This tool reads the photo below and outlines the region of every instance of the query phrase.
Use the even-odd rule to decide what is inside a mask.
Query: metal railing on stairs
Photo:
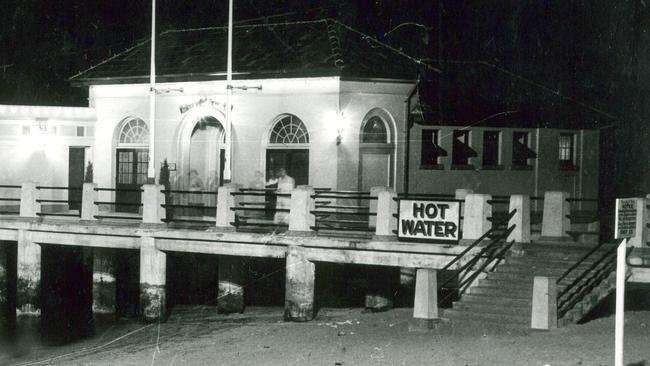
[[[557,299],[557,318],[561,319],[588,295],[605,279],[612,273],[616,266],[616,250],[621,241],[619,241],[609,249],[606,243],[602,242],[593,248],[584,255],[563,273],[556,281],[558,288],[563,288],[558,292]],[[578,271],[581,265],[591,263],[587,268],[582,271]],[[575,277],[569,276],[576,272]],[[567,280],[574,278],[570,282]]]
[[[507,242],[507,238],[515,228],[515,225],[508,227],[504,230],[503,225],[507,225],[509,221],[515,214],[517,210],[512,210],[501,220],[494,222],[492,228],[486,232],[461,252],[442,269],[443,271],[448,270],[455,264],[470,254],[472,250],[480,246],[484,241],[488,240],[487,244],[481,247],[480,251],[468,260],[460,268],[455,269],[456,275],[450,277],[440,285],[438,286],[439,290],[446,290],[447,294],[441,297],[438,301],[439,305],[444,304],[453,296],[460,298],[478,277],[482,273],[493,272],[496,268],[505,258],[514,241]]]

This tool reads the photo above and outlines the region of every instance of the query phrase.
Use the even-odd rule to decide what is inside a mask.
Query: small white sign
[[[433,201],[411,200],[400,200],[399,205],[398,232],[398,238],[414,241],[449,242],[457,242],[460,237],[460,201]]]
[[[616,199],[615,226],[615,239],[635,237],[636,232],[637,210],[637,201],[634,199]]]

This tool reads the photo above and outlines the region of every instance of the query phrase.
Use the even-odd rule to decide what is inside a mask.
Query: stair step
[[[524,289],[511,289],[501,288],[479,285],[477,285],[469,290],[469,294],[475,295],[501,296],[510,298],[525,299],[532,298],[532,285],[530,290]]]
[[[453,309],[468,311],[473,311],[479,313],[484,313],[508,315],[523,316],[530,316],[531,312],[531,305],[519,305],[511,304],[507,305],[499,304],[477,303],[468,303],[463,301],[453,302]]]
[[[526,296],[518,297],[502,296],[498,294],[492,293],[469,293],[463,295],[460,301],[467,304],[497,304],[502,305],[525,306],[529,307],[532,306],[532,297]]]
[[[444,309],[443,313],[443,317],[450,319],[453,321],[460,321],[477,322],[475,321],[490,323],[497,323],[503,326],[507,326],[526,327],[530,326],[530,316],[496,314],[484,312],[483,313],[475,312],[470,310]]]
[[[487,278],[481,279],[479,280],[478,285],[489,287],[496,287],[505,288],[511,290],[528,290],[532,291],[533,283],[533,278],[521,278],[517,281],[510,280],[508,279],[492,278],[492,276],[488,276]]]

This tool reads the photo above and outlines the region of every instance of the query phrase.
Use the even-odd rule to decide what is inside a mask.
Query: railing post
[[[437,293],[438,289],[437,282],[437,271],[434,269],[426,269],[418,268],[416,274],[416,280],[414,306],[413,313],[413,318],[420,319],[426,322],[426,327],[430,327],[433,320],[438,319],[439,315],[438,310],[438,298]]]
[[[397,229],[397,219],[393,215],[397,213],[397,203],[395,199],[398,195],[391,189],[380,191],[376,201],[376,217],[370,215],[370,219],[375,218],[375,239],[394,239],[395,235],[393,231]],[[371,200],[371,206],[374,200]]]
[[[312,232],[312,228],[315,224],[315,216],[310,212],[315,210],[315,201],[312,197],[314,194],[314,190],[312,186],[302,185],[292,190],[291,197],[289,219],[289,232],[293,234],[304,234]]]
[[[465,210],[465,205],[466,205],[464,201],[466,198],[468,194],[472,194],[474,190],[461,188],[462,189],[456,189],[455,192],[455,200],[459,200],[464,202],[460,202],[460,214],[461,218],[465,217],[464,216]],[[465,219],[461,219],[459,223],[459,230],[462,232],[464,225],[464,220]]]
[[[644,198],[633,198],[636,203],[636,215],[635,236],[628,239],[628,245],[632,247],[647,247],[647,238],[646,234],[647,210],[646,206],[648,201]]]
[[[548,330],[557,328],[557,290],[556,279],[552,277],[535,276],[533,286],[532,310],[531,317],[531,328],[534,329]]]
[[[37,201],[39,198],[39,190],[36,189],[37,183],[33,182],[27,182],[22,184],[21,189],[20,213],[20,217],[32,218],[36,218],[38,217],[37,213],[41,210],[41,205]]]
[[[144,190],[142,194],[143,210],[143,214],[142,223],[146,225],[157,224],[163,224],[164,222],[166,209],[160,205],[165,204],[164,185],[146,184],[142,186]]]
[[[570,212],[570,203],[566,200],[570,197],[568,192],[552,191],[545,192],[543,210],[542,231],[541,235],[543,238],[566,239],[570,236],[566,232],[570,230],[570,220],[569,216]]]
[[[95,215],[99,214],[98,206],[94,204],[96,203],[98,197],[98,193],[95,189],[98,185],[95,183],[83,183],[82,193],[81,214],[81,220],[92,221],[96,220]]]
[[[314,297],[315,275],[315,264],[307,259],[303,248],[298,246],[291,245],[287,247],[286,266],[285,301],[285,311],[284,316],[285,320],[301,322],[312,320],[314,316]]]
[[[377,214],[378,210],[378,198],[380,194],[388,189],[387,187],[379,186],[374,186],[376,187],[371,187],[370,192],[370,197],[375,199],[369,199],[369,213],[373,214]],[[376,227],[377,223],[377,216],[373,215],[369,215],[369,227]]]
[[[216,227],[221,230],[230,231],[235,229],[230,222],[234,222],[236,217],[236,212],[230,208],[236,207],[239,201],[239,196],[234,196],[230,193],[238,192],[241,186],[242,185],[230,183],[232,184],[227,184],[219,188],[217,194]]]
[[[476,194],[470,193],[465,198],[465,210],[463,222],[463,240],[476,240],[492,228],[492,223],[488,220],[492,215],[492,206],[487,202],[491,199],[491,195],[485,194]]]
[[[508,227],[514,226],[513,231],[508,235],[507,242],[515,241],[517,243],[530,243],[531,239],[531,226],[530,203],[530,197],[527,195],[510,195],[509,212],[516,211],[508,223]]]

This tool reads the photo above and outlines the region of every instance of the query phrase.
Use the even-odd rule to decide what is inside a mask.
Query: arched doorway
[[[370,191],[371,187],[379,186],[392,187],[394,179],[394,153],[395,149],[394,134],[388,121],[389,116],[382,116],[381,113],[372,112],[367,115],[362,124],[360,133],[359,158],[359,174],[358,179],[360,191]]]
[[[141,203],[141,195],[139,191],[140,187],[146,182],[147,177],[148,161],[149,131],[148,126],[142,119],[134,117],[128,117],[121,122],[117,135],[116,152],[116,192],[115,199],[116,205],[115,210],[119,212],[138,212],[139,207],[131,203]]]
[[[270,131],[268,143],[266,151],[266,178],[269,179],[274,176],[279,168],[285,168],[288,175],[294,178],[296,185],[305,185],[309,184],[309,134],[305,125],[297,116],[286,114],[277,118]]]
[[[187,174],[195,169],[204,184],[204,190],[213,191],[223,184],[223,175],[225,160],[225,137],[224,130],[221,124],[215,117],[210,116],[200,117],[194,126],[190,137],[189,152],[189,164],[187,168]]]

